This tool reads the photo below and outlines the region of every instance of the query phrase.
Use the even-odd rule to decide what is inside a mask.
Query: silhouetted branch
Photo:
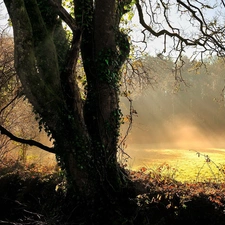
[[[214,31],[210,30],[206,22],[202,12],[201,9],[200,9],[192,4],[191,4],[189,0],[188,3],[190,5],[185,4],[183,1],[179,0],[176,1],[180,4],[190,12],[191,12],[192,16],[199,22],[200,26],[200,30],[204,37],[206,37],[204,44],[206,44],[207,41],[210,40],[216,45],[223,50],[225,50],[224,46],[215,38],[214,39],[215,34],[220,33],[219,28],[217,32],[216,30]],[[200,17],[199,18],[196,13],[197,11],[200,15]],[[209,31],[212,33],[207,33],[207,31]],[[199,44],[198,42],[197,44]],[[193,8],[195,9],[192,9]]]
[[[56,9],[58,14],[63,21],[69,26],[72,31],[76,31],[77,30],[77,26],[75,20],[66,10],[62,5],[53,0],[50,0],[50,4]]]
[[[30,145],[31,146],[35,146],[43,150],[47,151],[51,153],[55,153],[54,148],[51,148],[42,144],[41,143],[34,140],[30,140],[17,137],[10,132],[0,125],[0,134],[8,136],[11,140],[24,144]]]
[[[0,108],[0,114],[10,105],[20,96],[20,93],[17,93],[15,97],[14,95],[14,99],[13,97],[1,110]]]
[[[158,25],[158,27],[164,27],[163,22],[158,22],[155,18],[155,13],[148,14],[147,9],[151,8],[151,2],[149,7],[144,0],[137,0],[136,5],[139,17],[139,21],[143,28],[151,34],[156,37],[164,36],[164,45],[165,45],[167,36],[173,38],[174,42],[174,48],[182,53],[185,49],[183,48],[186,46],[199,47],[203,48],[200,52],[213,52],[220,56],[224,56],[225,48],[223,39],[221,39],[225,33],[225,29],[223,25],[222,26],[216,25],[218,24],[213,25],[213,21],[208,21],[206,16],[204,13],[203,8],[214,9],[215,7],[210,6],[197,1],[201,6],[200,8],[191,2],[193,1],[187,0],[188,1],[177,0],[177,11],[181,13],[181,15],[188,14],[189,18],[189,23],[193,26],[198,26],[198,33],[193,34],[193,38],[186,36],[185,38],[185,34],[180,34],[183,30],[179,28],[175,28],[173,24],[169,15],[169,10],[172,9],[172,4],[166,3],[164,1],[160,1],[163,9],[163,14],[166,24],[170,29],[159,29],[154,28],[154,25]],[[150,22],[146,22],[145,18],[146,14],[149,16]],[[143,5],[146,9],[146,12],[143,12]],[[156,8],[160,8],[159,2]],[[223,6],[225,7],[224,1],[222,1]],[[165,51],[165,46],[164,47],[164,53]],[[176,42],[174,41],[176,37]],[[183,10],[180,9],[183,8]]]
[[[139,17],[139,21],[142,26],[153,35],[156,37],[158,37],[166,35],[171,37],[175,37],[179,40],[183,42],[187,45],[191,46],[195,46],[197,44],[201,46],[204,46],[204,44],[200,42],[199,41],[198,39],[194,40],[189,39],[185,38],[184,38],[177,32],[169,32],[169,31],[165,29],[159,30],[161,31],[156,32],[151,26],[147,25],[144,19],[144,16],[141,5],[140,4],[138,0],[136,3],[136,6],[138,11]]]

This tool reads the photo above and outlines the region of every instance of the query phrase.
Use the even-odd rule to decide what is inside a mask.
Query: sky
[[[4,4],[1,0],[0,2],[0,24],[3,25],[7,25],[8,19],[8,14]]]
[[[13,33],[12,27],[9,27],[8,25],[8,21],[9,17],[5,6],[3,2],[1,0],[0,3],[0,29],[1,33],[3,31],[5,31],[5,35],[6,34],[12,35]]]
[[[190,22],[190,16],[186,16],[186,14],[181,15],[177,13],[176,1],[172,0],[169,2],[174,3],[172,10],[169,15],[169,19],[171,23],[175,27],[180,28],[184,37],[189,36],[191,37],[192,34],[197,34],[199,29],[193,26]],[[163,52],[165,48],[164,41],[164,37],[156,38],[149,34],[147,47],[145,53],[146,52],[151,55],[156,55]],[[219,11],[223,8],[218,7],[214,9],[208,8],[202,10],[204,16],[207,20],[211,20],[217,17],[217,20],[222,23],[225,20],[223,15],[225,15],[224,8],[222,13]],[[133,30],[131,34],[135,40],[140,41],[144,38],[141,32],[142,28],[139,24],[139,19],[138,14],[136,9],[132,22],[130,23],[136,24],[132,26]],[[164,15],[163,17],[163,12],[158,9],[157,14],[157,16],[153,19],[160,24],[164,24],[163,28],[161,25],[150,25],[158,31],[164,29],[164,28],[168,29],[168,25],[166,25]],[[167,41],[166,48],[167,52],[165,54],[166,56],[169,52],[173,47],[173,42],[171,38],[167,37],[166,41]],[[214,0],[210,1],[201,1],[208,5],[213,6],[217,5],[221,1]],[[185,53],[187,55],[190,57],[196,49],[190,48],[186,48]],[[151,19],[145,12],[144,17],[148,25],[152,19]],[[178,53],[173,52],[170,56],[176,57]],[[145,48],[146,46],[143,44],[138,43],[138,46]],[[148,32],[146,32],[146,36],[148,36]],[[190,1],[193,2],[198,2],[196,1]],[[153,2],[155,1],[150,1]]]

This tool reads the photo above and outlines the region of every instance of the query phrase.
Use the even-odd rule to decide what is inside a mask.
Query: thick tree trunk
[[[107,153],[106,155],[105,149],[100,146],[94,145],[90,145],[90,142],[85,142],[85,140],[78,140],[75,142],[75,138],[70,139],[70,137],[61,135],[61,138],[57,140],[57,148],[64,148],[64,151],[60,151],[58,155],[60,159],[61,167],[65,169],[67,178],[68,186],[69,190],[73,191],[77,199],[87,204],[94,204],[107,201],[108,203],[117,201],[123,190],[126,186],[127,179],[122,172],[120,167],[117,162],[116,156],[116,152],[111,152],[110,158]]]
[[[50,5],[48,0],[4,0],[13,24],[15,44],[15,66],[25,91],[27,97],[33,105],[35,110],[41,117],[42,123],[54,140],[54,150],[66,172],[68,183],[77,196],[81,197],[85,201],[100,201],[106,199],[114,199],[122,190],[126,182],[117,162],[117,148],[120,120],[120,112],[118,104],[118,87],[120,66],[129,52],[129,44],[126,39],[118,39],[119,30],[116,12],[116,0],[75,0],[76,26],[72,25],[73,39],[69,44],[62,34],[58,40],[55,36],[62,27],[54,8]],[[81,50],[87,81],[87,96],[84,103],[81,97],[76,78],[76,70],[78,55]],[[119,42],[127,44],[125,53]],[[69,21],[74,19],[68,15]]]

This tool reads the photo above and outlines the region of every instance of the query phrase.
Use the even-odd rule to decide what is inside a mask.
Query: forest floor
[[[160,166],[153,172],[144,167],[137,171],[133,171],[127,170],[128,175],[138,191],[136,196],[130,198],[123,204],[119,206],[107,206],[103,209],[94,209],[98,212],[95,216],[93,209],[84,208],[80,208],[72,203],[72,196],[66,196],[65,183],[60,171],[53,167],[43,167],[32,165],[22,165],[18,163],[11,163],[11,166],[0,166],[0,202],[1,206],[0,213],[0,224],[25,225],[93,225],[156,225],[191,225],[199,224],[210,225],[220,225],[225,224],[225,183],[209,181],[201,182],[178,182],[169,175],[161,172],[170,167],[167,163]]]

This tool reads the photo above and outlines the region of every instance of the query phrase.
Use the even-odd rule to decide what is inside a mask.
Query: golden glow
[[[187,101],[183,101],[176,95],[168,97],[167,95],[161,96],[157,93],[151,92],[151,94],[148,93],[133,102],[134,109],[138,112],[138,116],[133,118],[132,129],[127,139],[127,147],[126,152],[132,157],[128,162],[128,168],[138,170],[143,167],[152,170],[165,163],[169,164],[171,169],[177,170],[174,178],[181,181],[189,181],[209,179],[220,180],[225,179],[219,170],[225,163],[225,111],[223,107],[221,108],[219,104],[212,102],[207,103],[201,100],[201,97],[196,97],[193,102],[189,101],[190,105],[187,105]],[[127,124],[122,127],[122,131],[125,132]],[[210,158],[210,162],[206,162],[206,155]],[[123,113],[127,113],[126,109],[123,104]],[[197,152],[202,153],[199,158]],[[124,98],[122,102],[126,105]]]

